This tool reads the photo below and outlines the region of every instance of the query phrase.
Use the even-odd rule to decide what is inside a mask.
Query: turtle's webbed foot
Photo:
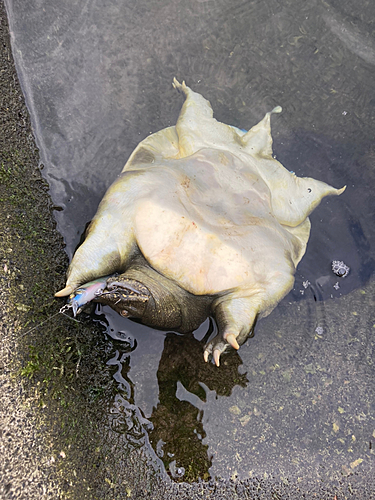
[[[216,366],[220,366],[220,355],[226,350],[230,347],[232,347],[237,350],[239,349],[239,345],[236,339],[236,335],[232,333],[225,336],[219,334],[212,339],[206,346],[204,352],[204,359],[207,363],[210,354],[212,354]]]
[[[184,93],[185,95],[186,96],[189,90],[189,89],[186,85],[184,80],[182,83],[182,84],[178,82],[178,80],[174,77],[172,84],[175,89],[180,92]]]
[[[255,298],[251,296],[247,299],[233,297],[222,301],[217,304],[214,311],[214,316],[218,327],[219,333],[206,346],[204,352],[204,358],[207,363],[210,354],[218,367],[220,363],[220,357],[222,353],[231,347],[236,350],[247,340],[247,338],[253,336],[259,308]]]
[[[122,316],[125,317],[142,318],[148,302],[150,298],[150,293],[146,286],[136,280],[125,278],[123,280],[120,276],[116,277],[108,278],[106,287],[94,300],[104,305],[108,305]]]

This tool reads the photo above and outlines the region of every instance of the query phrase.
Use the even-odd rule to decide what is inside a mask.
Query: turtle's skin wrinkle
[[[71,294],[81,285],[97,278],[119,272],[120,276],[108,279],[105,290],[95,300],[109,305],[123,316],[135,318],[150,326],[182,332],[192,331],[210,314],[218,325],[218,335],[205,346],[204,357],[207,362],[211,354],[218,367],[221,354],[230,346],[236,349],[252,334],[256,319],[266,316],[293,287],[295,270],[305,252],[310,232],[309,215],[326,195],[340,195],[346,188],[338,189],[311,178],[298,178],[272,157],[271,114],[280,112],[282,108],[276,107],[247,132],[216,121],[210,104],[206,99],[175,79],[172,85],[186,97],[176,125],[169,127],[149,136],[139,144],[128,160],[120,176],[107,191],[88,229],[85,241],[78,249],[69,267],[66,287],[55,295],[62,296]]]

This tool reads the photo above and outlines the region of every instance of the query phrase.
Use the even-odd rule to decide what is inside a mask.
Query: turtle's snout
[[[105,289],[101,293],[96,296],[95,301],[111,307],[122,316],[126,317],[142,319],[148,302],[152,296],[146,286],[139,282],[128,278],[121,279],[121,275],[116,277],[109,278]]]
[[[118,277],[109,278],[107,281],[107,285],[106,287],[108,291],[113,291],[117,288],[127,290],[129,294],[133,294],[137,296],[145,295],[149,297],[150,293],[147,287],[140,282],[132,279],[126,279],[122,280]]]

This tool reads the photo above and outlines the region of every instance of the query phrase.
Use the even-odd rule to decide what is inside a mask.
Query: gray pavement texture
[[[0,330],[1,334],[0,359],[0,498],[59,498],[60,492],[58,481],[50,476],[49,470],[45,467],[48,448],[38,426],[38,419],[34,410],[40,402],[31,391],[27,395],[17,374],[26,355],[23,349],[20,334],[27,319],[29,306],[24,303],[23,294],[28,294],[38,274],[32,254],[40,251],[37,241],[33,241],[33,232],[44,231],[55,239],[51,246],[51,253],[56,255],[56,250],[61,251],[61,239],[54,232],[46,187],[38,169],[38,152],[33,141],[27,111],[18,82],[11,53],[8,30],[4,6],[0,3],[0,53],[1,63],[0,98],[1,102],[0,113],[0,204],[1,208],[0,237],[1,270],[0,279]],[[35,202],[33,215],[28,216],[24,198],[31,197],[31,206]],[[16,187],[11,179],[18,174],[17,186],[20,199],[16,200]],[[35,227],[31,228],[33,216],[39,219]],[[59,260],[65,261],[63,253]]]
[[[101,331],[87,319],[79,323],[57,314],[60,306],[53,299],[53,292],[62,285],[67,263],[61,236],[56,231],[48,188],[39,169],[39,157],[34,141],[27,111],[14,67],[4,6],[0,1],[0,252],[0,336],[0,499],[118,499],[127,498],[163,500],[174,499],[319,499],[342,500],[347,499],[370,500],[375,498],[374,459],[375,427],[362,448],[358,448],[339,470],[333,469],[319,475],[311,472],[307,457],[303,466],[287,475],[273,474],[254,475],[243,481],[232,479],[191,483],[175,483],[156,474],[146,449],[131,447],[123,434],[114,433],[108,422],[109,400],[117,390],[106,364],[110,348]],[[328,346],[331,358],[326,361],[343,386],[335,389],[345,400],[345,381],[358,388],[363,407],[351,409],[353,425],[360,429],[371,428],[374,367],[373,336],[373,309],[374,283],[361,290],[357,290],[343,298],[343,306],[338,311],[333,301],[325,311],[342,325],[340,332],[341,344]],[[241,400],[236,408],[223,409],[226,415],[232,414],[234,425],[241,429],[251,428],[258,413],[267,411],[267,404],[259,399],[258,410],[254,408],[243,417]],[[334,414],[325,439],[349,423],[341,414],[346,408]],[[299,332],[300,320],[308,306],[308,302],[290,305],[295,310],[293,329]],[[316,376],[316,365],[313,361],[301,367],[301,372],[313,379],[309,390],[319,386]],[[274,457],[274,461],[285,464],[298,454],[298,448],[291,443],[288,456]],[[345,349],[349,341],[365,348],[352,351],[350,357]],[[280,426],[293,419],[293,413],[280,416]],[[334,376],[323,378],[326,386],[332,387],[337,382]],[[260,444],[254,451],[259,463],[263,462]],[[274,320],[282,328],[282,307]],[[332,450],[327,449],[327,454],[341,454],[336,443]],[[317,390],[312,404],[318,404],[321,392]],[[330,464],[342,463],[333,456]],[[264,357],[259,356],[257,371]],[[283,378],[291,382],[287,372]],[[368,385],[360,387],[364,380]]]

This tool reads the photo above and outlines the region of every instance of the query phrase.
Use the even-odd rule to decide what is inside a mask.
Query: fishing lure
[[[96,297],[102,293],[106,286],[107,280],[109,276],[104,277],[100,278],[82,285],[72,293],[69,297],[65,310],[72,309],[74,318],[84,309],[84,307]]]

